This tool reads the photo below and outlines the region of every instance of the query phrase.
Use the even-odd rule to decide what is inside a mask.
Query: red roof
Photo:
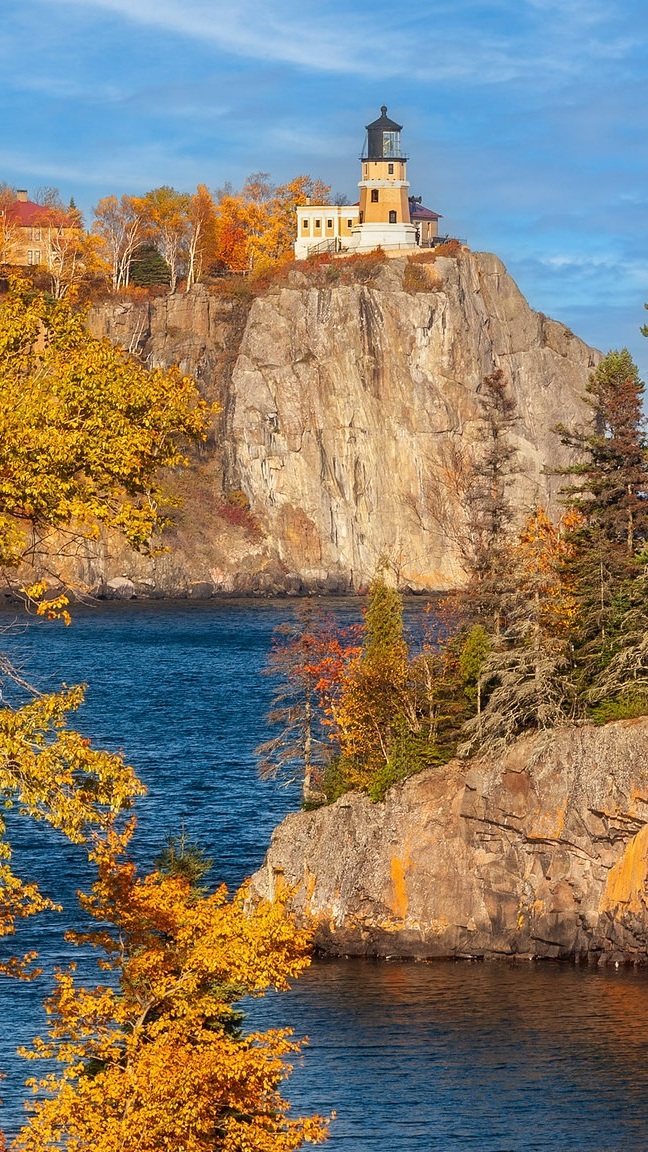
[[[17,222],[22,227],[29,227],[43,225],[47,224],[50,214],[58,216],[53,210],[47,207],[28,200],[16,200],[7,207],[7,219]]]

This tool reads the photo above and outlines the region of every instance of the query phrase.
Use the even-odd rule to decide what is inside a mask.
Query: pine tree
[[[503,625],[504,597],[510,585],[510,551],[514,513],[509,493],[512,478],[518,470],[517,451],[512,443],[511,434],[517,422],[517,407],[500,368],[482,380],[480,399],[482,412],[479,436],[482,448],[474,462],[465,500],[469,544],[467,562],[469,577],[467,604],[471,620],[482,623],[488,632],[498,634]]]
[[[593,683],[615,654],[620,635],[628,628],[624,621],[633,601],[637,610],[637,579],[641,566],[640,556],[648,542],[648,472],[645,420],[642,409],[644,386],[628,350],[609,353],[591,376],[586,395],[594,414],[594,431],[561,429],[563,442],[581,453],[581,461],[566,472],[576,479],[564,492],[565,502],[580,518],[570,535],[573,552],[568,565],[580,606],[580,625],[573,637],[583,684]]]

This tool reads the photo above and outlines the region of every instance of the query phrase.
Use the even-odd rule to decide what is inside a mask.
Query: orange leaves
[[[578,606],[574,589],[566,574],[566,562],[573,556],[574,546],[567,537],[580,523],[580,515],[574,511],[568,512],[558,525],[554,524],[543,508],[536,508],[526,521],[514,550],[517,578],[516,582],[520,594],[536,607],[532,613],[537,629],[556,637],[565,637],[573,626],[578,613]]]
[[[111,835],[95,852],[100,874],[91,894],[83,900],[87,910],[106,927],[83,937],[108,953],[109,962],[119,975],[119,988],[79,989],[73,971],[59,974],[55,993],[47,1006],[51,1021],[48,1041],[36,1043],[33,1055],[56,1056],[63,1069],[34,1083],[37,1098],[15,1146],[25,1152],[43,1152],[63,1145],[71,1152],[179,1152],[212,1152],[215,1147],[236,1152],[281,1152],[326,1139],[325,1123],[318,1117],[287,1119],[288,1106],[278,1090],[289,1071],[284,1058],[300,1049],[286,1029],[243,1035],[233,1003],[245,995],[258,995],[269,987],[282,988],[308,964],[309,935],[296,929],[280,904],[247,909],[245,889],[229,901],[224,887],[204,897],[184,878],[156,872],[140,879],[121,853],[126,838]]]

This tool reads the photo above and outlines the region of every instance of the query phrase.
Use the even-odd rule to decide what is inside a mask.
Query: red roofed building
[[[73,215],[60,209],[41,205],[29,200],[27,190],[17,190],[16,199],[0,203],[0,263],[21,267],[51,266],[53,252],[61,243],[78,234],[79,226]]]

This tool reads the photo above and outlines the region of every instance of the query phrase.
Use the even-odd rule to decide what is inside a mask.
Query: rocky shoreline
[[[275,831],[264,865],[252,878],[252,899],[271,898],[289,889],[289,904],[299,923],[313,927],[316,947],[325,954],[382,958],[553,959],[599,964],[648,962],[648,717],[598,726],[575,726],[524,738],[496,759],[455,760],[394,786],[383,803],[373,805],[366,795],[351,792],[329,807],[289,815]]]

